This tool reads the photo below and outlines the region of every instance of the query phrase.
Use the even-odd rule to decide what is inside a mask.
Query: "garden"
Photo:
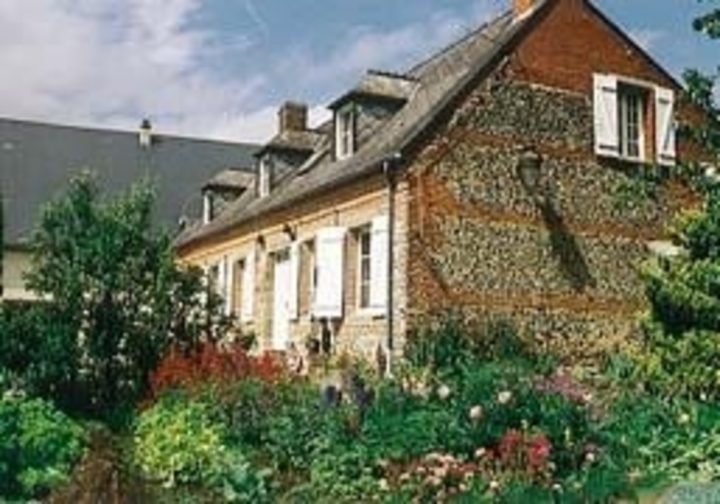
[[[198,272],[180,268],[173,259],[170,241],[147,224],[154,195],[144,185],[114,199],[103,198],[89,175],[74,179],[67,194],[46,209],[35,237],[31,284],[47,300],[29,305],[2,305],[0,320],[0,494],[8,502],[42,499],[48,502],[508,502],[654,502],[662,497],[671,502],[720,498],[712,483],[720,479],[719,345],[720,319],[716,269],[720,259],[720,190],[708,189],[706,208],[679,219],[674,238],[689,252],[678,258],[650,260],[642,266],[651,308],[640,322],[641,337],[596,363],[572,364],[537,351],[507,321],[497,320],[481,327],[469,325],[457,314],[409,338],[405,358],[388,377],[348,355],[329,356],[315,375],[295,376],[277,356],[256,352],[251,335],[238,334]],[[328,370],[340,378],[332,386],[321,385]]]

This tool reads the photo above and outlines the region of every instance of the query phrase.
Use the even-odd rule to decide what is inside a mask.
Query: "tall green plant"
[[[150,372],[171,343],[191,344],[220,326],[222,321],[218,303],[213,296],[208,303],[200,272],[184,270],[176,264],[170,235],[154,228],[152,220],[154,193],[149,184],[139,184],[114,198],[103,197],[94,177],[89,174],[83,174],[71,180],[67,194],[45,206],[32,240],[32,268],[27,278],[29,287],[51,304],[53,317],[34,329],[43,334],[55,332],[57,327],[68,328],[71,336],[65,343],[73,350],[68,357],[70,370],[78,371],[77,377],[64,377],[80,385],[87,405],[96,412],[107,412],[136,400],[145,390]]]

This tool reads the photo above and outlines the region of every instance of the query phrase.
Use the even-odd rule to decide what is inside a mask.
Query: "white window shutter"
[[[322,228],[318,233],[316,239],[316,262],[317,280],[314,311],[314,316],[318,318],[341,318],[343,314],[343,295],[344,261],[345,241],[346,229],[341,227]]]
[[[656,142],[657,162],[662,165],[673,166],[676,160],[676,133],[674,116],[675,94],[673,90],[656,86],[655,93],[656,133]]]
[[[217,275],[215,287],[216,292],[220,297],[224,299],[225,291],[227,258],[223,257],[218,263],[217,268]]]
[[[288,311],[290,320],[297,320],[299,313],[299,287],[300,265],[300,246],[299,242],[293,242],[290,247],[289,255],[290,265],[290,279],[289,306]]]
[[[246,256],[244,266],[242,282],[242,307],[241,320],[245,322],[253,321],[254,311],[255,277],[256,257],[254,249],[253,251]]]
[[[225,316],[232,316],[233,306],[233,298],[234,290],[233,286],[234,274],[234,266],[235,260],[232,258],[225,257],[223,261],[225,265],[224,295],[223,293],[225,305]]]
[[[381,216],[373,219],[371,229],[371,259],[370,274],[371,278],[370,289],[370,305],[372,310],[382,314],[387,309],[388,293],[388,264],[389,242],[389,220],[388,216]]]
[[[594,74],[594,115],[595,153],[600,156],[613,157],[619,157],[618,93],[616,76],[603,74]]]

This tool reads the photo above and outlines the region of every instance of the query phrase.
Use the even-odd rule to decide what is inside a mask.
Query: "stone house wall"
[[[245,256],[256,246],[255,315],[253,321],[242,325],[243,330],[255,332],[263,349],[271,349],[273,297],[273,254],[290,246],[289,238],[283,230],[286,224],[293,229],[301,245],[299,291],[299,316],[290,326],[291,342],[299,351],[304,352],[307,337],[319,335],[320,325],[311,317],[311,271],[313,251],[311,243],[320,228],[331,226],[343,226],[349,229],[345,250],[344,301],[344,318],[333,327],[336,354],[351,353],[375,362],[378,346],[386,343],[387,321],[385,317],[373,316],[357,308],[357,246],[353,230],[370,223],[374,217],[388,213],[388,193],[383,176],[375,176],[355,184],[298,204],[289,209],[266,216],[233,230],[231,234],[218,237],[214,242],[184,253],[183,262],[200,266],[207,266],[217,263],[225,256]],[[405,331],[405,302],[407,251],[407,183],[398,185],[396,196],[395,260],[397,266],[394,281],[394,329],[398,343],[397,348],[401,348]]]
[[[600,159],[594,153],[592,78],[594,72],[616,73],[674,88],[674,83],[580,0],[569,0],[557,3],[487,78],[467,93],[439,122],[430,141],[418,148],[409,169],[410,196],[408,313],[410,330],[433,323],[451,311],[459,311],[475,326],[499,319],[514,324],[518,331],[541,347],[564,357],[592,358],[627,341],[635,331],[638,315],[646,305],[637,266],[648,255],[646,242],[664,238],[668,224],[678,211],[697,202],[696,196],[679,184],[668,183],[651,194],[637,194],[627,203],[619,196],[640,171],[656,168]],[[517,171],[523,148],[531,146],[543,157],[537,187],[529,188]]]

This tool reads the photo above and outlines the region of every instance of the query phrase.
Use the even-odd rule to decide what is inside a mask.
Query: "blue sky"
[[[13,76],[0,88],[0,115],[5,116],[107,127],[134,128],[143,116],[151,117],[158,131],[239,140],[264,140],[275,130],[275,108],[284,98],[310,102],[315,121],[325,117],[325,104],[355,82],[367,67],[399,71],[507,8],[510,0],[21,0],[0,1],[0,62],[4,74]],[[595,0],[596,4],[677,76],[689,65],[709,69],[720,65],[719,42],[710,42],[693,33],[689,23],[704,7],[695,0]],[[20,3],[23,15],[18,17]]]

